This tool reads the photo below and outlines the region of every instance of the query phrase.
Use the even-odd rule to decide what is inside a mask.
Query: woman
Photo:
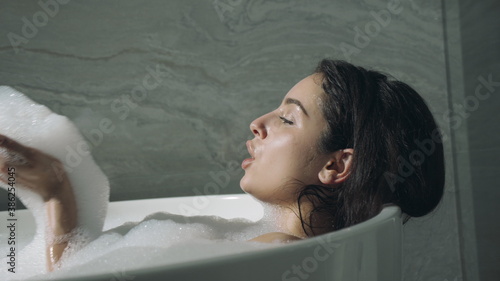
[[[315,72],[298,83],[289,91],[277,109],[254,120],[249,126],[255,137],[246,143],[251,157],[241,163],[245,173],[240,183],[244,191],[263,201],[282,207],[283,232],[270,233],[255,237],[253,241],[268,242],[297,240],[350,226],[366,220],[379,213],[384,204],[397,204],[407,216],[419,217],[428,214],[439,204],[443,193],[444,179],[443,147],[439,131],[429,110],[422,98],[410,86],[398,81],[393,81],[381,73],[354,66],[342,61],[322,60]],[[13,166],[16,170],[17,183],[40,193],[45,202],[48,216],[48,228],[52,236],[47,242],[48,268],[52,270],[69,242],[66,238],[77,225],[76,218],[75,200],[70,182],[65,174],[54,174],[53,163],[63,166],[58,160],[37,150],[23,146],[5,137],[0,135],[0,147],[22,154],[28,162],[22,165],[13,165],[0,157],[1,173],[6,175]],[[6,182],[5,176],[0,179]]]

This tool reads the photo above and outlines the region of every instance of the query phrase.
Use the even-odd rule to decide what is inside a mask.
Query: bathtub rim
[[[387,205],[374,217],[364,222],[340,230],[327,233],[306,239],[296,241],[270,248],[258,249],[259,250],[224,255],[207,259],[202,259],[161,266],[154,266],[147,268],[142,268],[135,270],[131,270],[128,272],[130,275],[157,272],[162,272],[172,270],[185,270],[192,267],[208,266],[212,264],[215,265],[229,261],[236,257],[243,259],[263,257],[263,258],[267,257],[269,252],[287,252],[291,250],[297,250],[297,248],[307,248],[320,245],[318,241],[320,239],[327,240],[328,243],[343,239],[353,234],[358,235],[371,231],[370,226],[374,226],[386,221],[393,221],[396,223],[401,222],[400,219],[402,214],[400,208],[394,205]],[[330,237],[334,236],[334,240],[328,241],[328,237]]]
[[[396,205],[388,205],[383,208],[380,213],[368,220],[350,227],[320,235],[311,238],[293,242],[289,244],[281,245],[274,247],[259,249],[237,253],[225,254],[220,256],[168,264],[169,265],[154,265],[150,266],[146,265],[140,268],[120,271],[132,275],[140,276],[144,274],[165,273],[166,271],[181,272],[188,270],[193,267],[206,267],[215,266],[229,262],[235,259],[244,260],[264,258],[268,256],[270,252],[278,253],[283,252],[295,251],[299,249],[305,249],[319,245],[318,239],[329,240],[328,237],[334,236],[333,240],[327,242],[341,240],[353,234],[360,235],[370,231],[372,226],[377,226],[380,222],[391,221],[395,223],[401,223],[401,210]],[[197,197],[206,197],[210,199],[219,199],[230,198],[238,200],[254,200],[252,196],[247,194],[222,194],[224,195],[194,196],[173,197],[119,201],[110,202],[110,205],[123,204],[130,202],[141,203],[154,201],[156,200],[161,201],[167,199],[171,201],[180,200],[191,200]],[[78,276],[67,276],[55,277],[50,280],[84,281],[82,280],[110,280],[109,276],[114,272],[101,272],[96,274],[88,273]],[[18,210],[25,215],[31,216],[30,210]],[[402,238],[402,233],[400,233],[400,241]],[[1,213],[7,212],[3,210]]]
[[[234,259],[245,260],[265,258],[271,253],[276,254],[314,247],[322,244],[317,240],[321,239],[328,241],[328,243],[337,241],[353,235],[357,236],[371,231],[372,228],[384,222],[397,224],[401,224],[402,212],[398,206],[390,204],[385,206],[377,215],[366,221],[340,230],[327,233],[310,238],[268,248],[259,249],[237,253],[226,254],[219,256],[163,265],[146,266],[139,268],[128,270],[123,270],[128,276],[141,276],[145,274],[165,274],[165,272],[182,272],[194,268],[216,266],[234,261]],[[64,277],[51,279],[57,281],[68,280],[66,281],[101,280],[109,280],[109,273],[99,273],[77,276],[72,278]],[[247,199],[252,196],[248,194],[225,194],[223,195],[211,195],[202,197],[216,198],[221,199],[225,197],[238,197],[238,199]],[[182,197],[174,197],[147,199],[139,199],[146,200],[167,199],[174,200],[179,198],[186,199],[197,197],[198,196],[184,196]],[[402,228],[400,228],[399,241],[394,241],[401,244],[402,234]],[[138,201],[136,200],[127,200],[123,201],[114,201],[125,203],[129,201]],[[333,240],[328,239],[333,236]]]

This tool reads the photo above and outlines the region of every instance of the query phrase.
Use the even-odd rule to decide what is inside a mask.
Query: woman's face
[[[242,164],[245,174],[240,182],[241,188],[246,192],[263,201],[283,205],[296,203],[298,192],[302,186],[313,184],[321,184],[318,174],[328,160],[327,155],[321,155],[318,151],[318,145],[321,134],[327,127],[327,123],[323,116],[321,109],[321,97],[324,93],[321,87],[321,77],[318,73],[305,78],[294,86],[286,95],[281,104],[277,109],[258,118],[250,124],[250,128],[254,135],[254,139],[247,141],[247,147],[252,158],[245,159]]]

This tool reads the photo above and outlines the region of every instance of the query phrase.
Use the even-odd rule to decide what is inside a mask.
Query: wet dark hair
[[[352,171],[347,179],[336,188],[312,185],[306,186],[298,193],[299,214],[305,234],[309,236],[350,226],[364,221],[378,214],[385,204],[391,203],[400,207],[403,213],[410,217],[419,217],[430,213],[439,203],[443,194],[445,169],[441,134],[428,107],[420,95],[405,83],[392,79],[379,72],[365,69],[343,61],[325,59],[320,62],[315,72],[321,74],[324,93],[322,110],[329,127],[322,134],[319,145],[321,153],[328,153],[347,148],[353,148]],[[305,198],[313,204],[313,208],[308,217],[304,219],[300,206]]]

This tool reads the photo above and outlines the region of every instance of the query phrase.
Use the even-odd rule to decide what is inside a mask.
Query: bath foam
[[[170,265],[190,261],[275,247],[283,244],[269,243],[246,242],[247,240],[268,232],[275,231],[274,219],[263,219],[257,222],[241,219],[224,219],[214,216],[204,216],[190,217],[189,222],[186,222],[184,216],[164,213],[157,213],[148,216],[140,222],[125,224],[105,232],[97,239],[75,253],[70,253],[69,257],[64,259],[61,269],[55,272],[36,277],[46,280],[80,276],[84,276],[90,273],[109,275],[110,280],[115,275],[135,269]]]
[[[18,91],[8,86],[0,86],[0,133],[26,146],[35,148],[60,160],[64,165],[73,188],[77,203],[78,217],[78,228],[88,241],[95,239],[101,234],[106,214],[109,197],[109,184],[107,178],[96,164],[90,154],[89,147],[78,130],[66,117],[53,113],[46,107],[36,103]],[[17,278],[22,276],[24,272],[32,274],[46,272],[45,241],[45,216],[40,214],[45,214],[43,202],[38,195],[16,184],[16,195],[31,212],[35,216],[36,226],[36,231],[33,241],[22,250],[18,249],[18,260],[23,260],[15,267],[20,274],[15,274]],[[0,270],[7,273],[6,258],[2,257]],[[0,183],[1,188],[8,189],[8,185]],[[4,149],[0,153],[5,153]]]

